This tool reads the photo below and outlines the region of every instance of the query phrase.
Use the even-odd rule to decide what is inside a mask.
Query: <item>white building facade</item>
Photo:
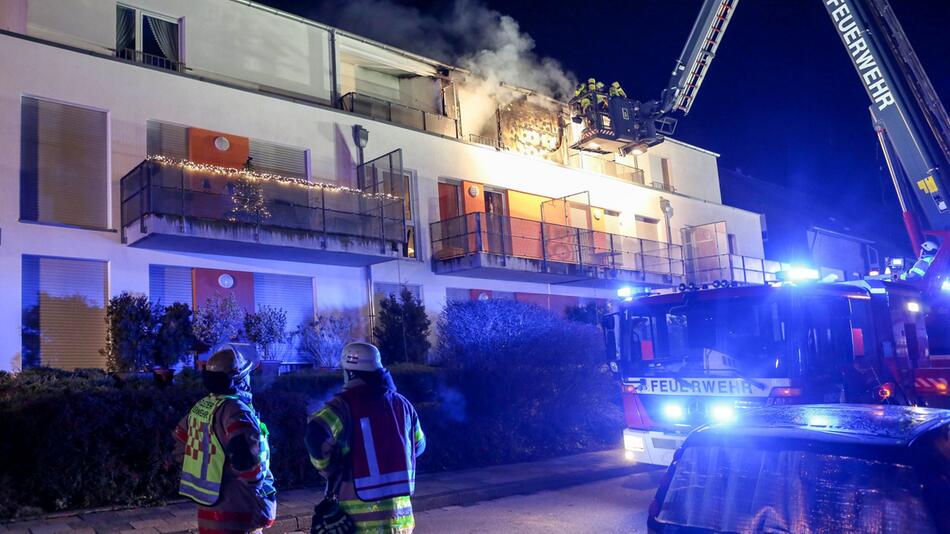
[[[452,298],[517,298],[562,312],[568,306],[611,299],[618,286],[674,287],[698,277],[762,282],[762,231],[759,214],[721,205],[716,154],[670,139],[636,158],[573,152],[568,148],[577,132],[565,105],[520,90],[488,111],[467,72],[244,0],[134,0],[119,3],[102,0],[5,0],[0,5],[0,264],[0,371],[40,365],[68,368],[103,366],[104,307],[109,298],[124,291],[147,294],[152,300],[200,306],[212,294],[231,291],[248,307],[271,305],[285,308],[294,327],[320,314],[348,314],[360,319],[367,333],[379,297],[405,285],[420,297],[433,317]]]

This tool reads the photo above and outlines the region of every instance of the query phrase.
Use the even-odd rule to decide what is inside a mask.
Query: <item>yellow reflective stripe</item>
[[[217,497],[218,492],[217,492],[202,488],[186,480],[182,480],[180,486],[187,486],[199,492],[210,496]]]
[[[343,423],[334,411],[327,406],[312,416],[312,418],[320,418],[328,427],[334,440],[336,440],[341,432],[343,427]]]
[[[421,426],[417,424],[416,429],[414,435],[414,440],[416,443],[424,441],[425,437],[422,431]]]
[[[311,457],[311,463],[319,470],[325,470],[329,466],[330,462],[330,458],[323,459],[315,458]]]
[[[350,514],[356,514],[383,511],[392,511],[397,509],[410,507],[411,505],[407,498],[403,497],[404,498],[387,499],[379,501],[369,502],[350,500],[341,501],[340,504],[341,509]]]
[[[392,528],[403,529],[414,526],[414,519],[412,515],[408,515],[395,518],[391,520],[379,520],[360,522],[356,522],[356,533],[371,533],[380,532],[380,529]]]

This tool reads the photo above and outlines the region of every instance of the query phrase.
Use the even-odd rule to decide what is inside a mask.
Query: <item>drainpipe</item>
[[[375,295],[372,277],[372,265],[368,265],[363,268],[366,285],[368,308],[368,328],[367,339],[372,342],[372,338],[375,325]]]
[[[669,200],[664,198],[661,196],[659,200],[661,209],[664,215],[667,239],[668,271],[672,280],[672,241],[671,218],[673,217],[674,213],[673,209]]]
[[[330,92],[331,107],[337,107],[343,105],[339,101],[337,71],[336,37],[336,29],[331,29],[329,33],[329,51],[330,83],[331,83]]]

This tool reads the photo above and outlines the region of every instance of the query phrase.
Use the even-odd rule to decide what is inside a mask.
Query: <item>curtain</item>
[[[131,9],[121,6],[117,6],[116,25],[116,49],[117,53],[121,58],[125,50],[135,50],[135,11]]]
[[[167,59],[174,62],[179,62],[179,49],[178,24],[147,16],[143,17],[149,26],[162,52]]]

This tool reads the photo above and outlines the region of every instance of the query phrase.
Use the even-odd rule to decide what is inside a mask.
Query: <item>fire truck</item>
[[[668,464],[689,430],[706,422],[740,421],[742,410],[761,405],[822,402],[877,402],[950,407],[950,244],[950,219],[943,178],[950,160],[950,121],[887,0],[822,0],[870,99],[870,114],[899,200],[910,241],[916,249],[927,238],[941,244],[923,277],[877,276],[860,281],[828,283],[817,280],[817,272],[807,268],[789,272],[782,281],[756,286],[739,286],[727,280],[695,288],[637,297],[624,287],[620,309],[603,319],[611,365],[621,376],[626,425],[623,442],[629,458],[645,463]],[[676,127],[675,114],[688,114],[739,0],[706,0],[661,99],[643,102],[612,96],[604,106],[577,106],[574,120],[585,127],[574,149],[638,154],[663,141]],[[588,94],[586,102],[597,102],[595,95]]]

